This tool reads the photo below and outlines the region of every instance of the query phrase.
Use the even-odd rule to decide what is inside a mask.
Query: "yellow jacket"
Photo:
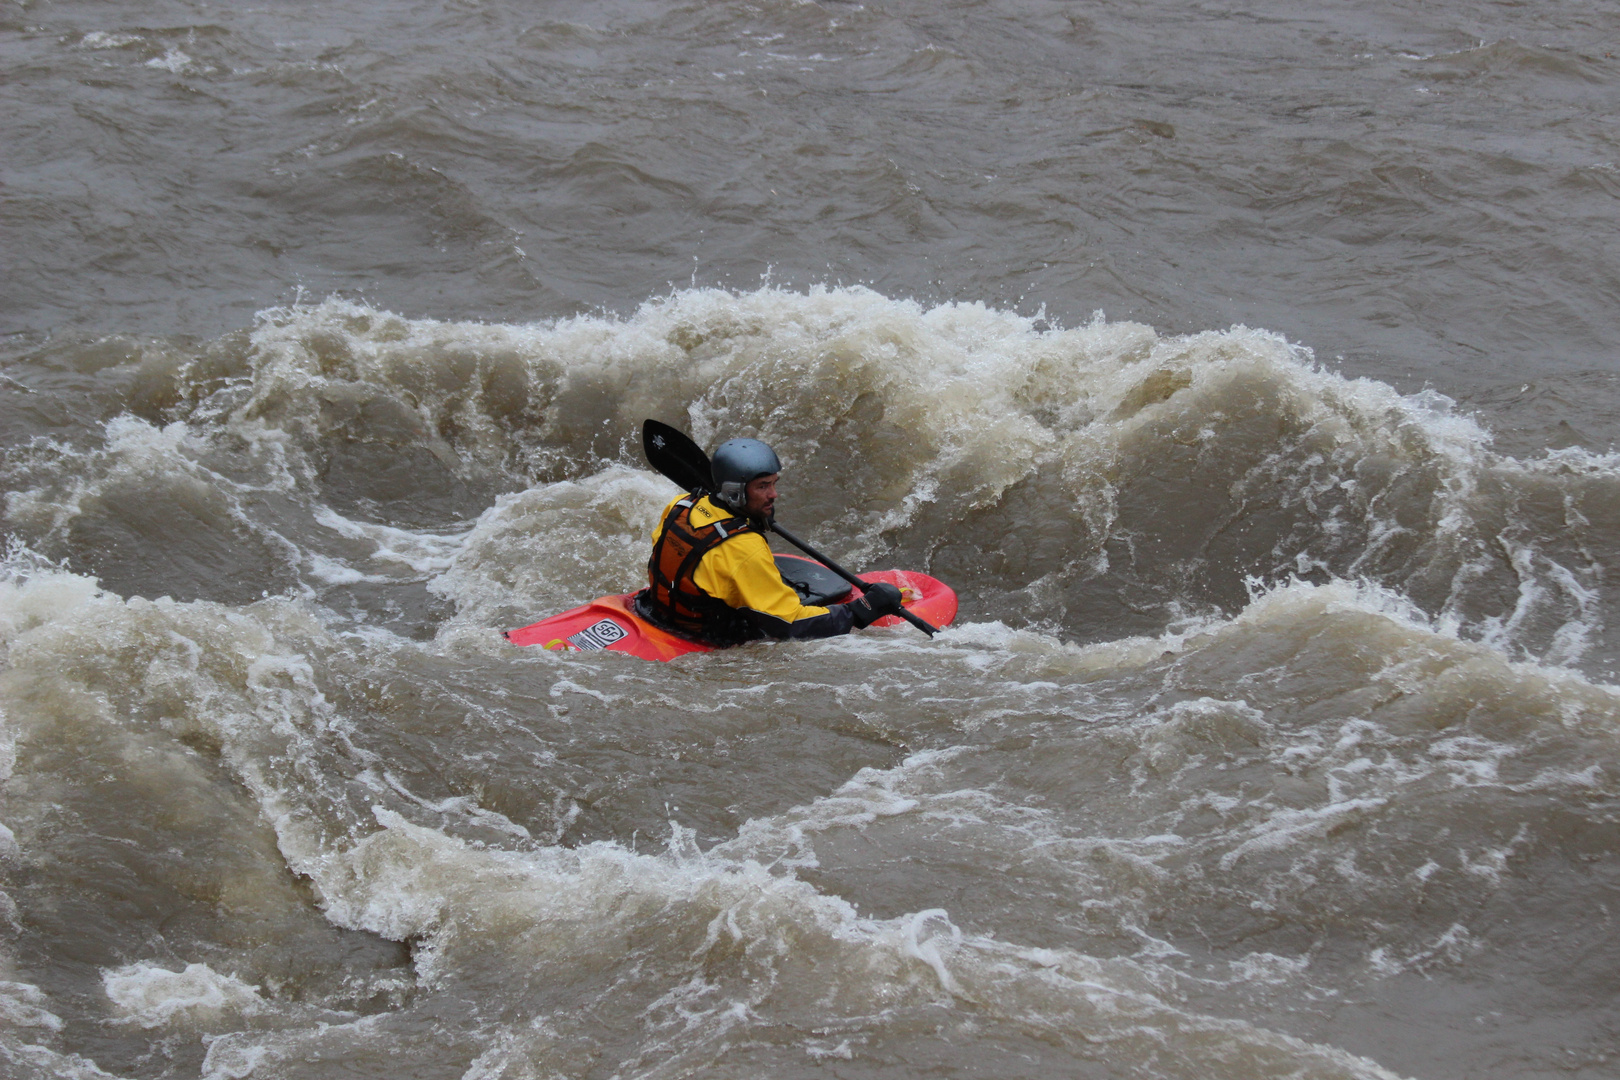
[[[854,619],[843,604],[832,608],[803,605],[792,587],[784,583],[764,534],[751,530],[729,537],[703,555],[691,577],[693,583],[706,594],[745,614],[762,636],[797,638],[831,636],[848,632]],[[688,519],[693,528],[703,528],[736,515],[704,497],[693,504]],[[651,536],[656,545],[676,504],[690,495],[682,494],[667,503]]]

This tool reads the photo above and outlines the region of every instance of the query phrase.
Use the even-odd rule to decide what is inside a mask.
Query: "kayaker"
[[[770,446],[756,439],[738,438],[722,443],[711,459],[714,496],[680,495],[667,505],[653,534],[654,545],[649,564],[649,587],[635,596],[636,613],[654,623],[708,644],[727,646],[761,638],[815,638],[842,635],[901,609],[902,595],[895,585],[880,582],[847,603],[824,607],[803,605],[794,589],[782,580],[765,535],[774,512],[781,464]]]

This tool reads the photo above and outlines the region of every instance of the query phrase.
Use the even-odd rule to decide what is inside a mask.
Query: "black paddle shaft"
[[[644,451],[649,462],[654,468],[684,490],[712,494],[714,490],[711,465],[707,454],[684,433],[668,425],[648,418],[643,425]],[[788,532],[772,520],[769,527],[784,539],[865,593],[873,585],[857,577]],[[903,607],[894,613],[932,637],[939,630]]]
[[[863,592],[870,589],[872,585],[851,573],[791,534],[772,519],[770,523],[771,530],[853,585],[861,588]],[[932,637],[938,629],[903,607],[894,613],[909,622]]]

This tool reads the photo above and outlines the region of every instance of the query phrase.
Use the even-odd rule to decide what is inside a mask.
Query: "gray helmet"
[[[716,450],[711,460],[712,478],[716,489],[715,498],[734,512],[743,512],[747,502],[746,485],[759,477],[781,472],[780,460],[768,444],[755,439],[737,438],[725,441]]]

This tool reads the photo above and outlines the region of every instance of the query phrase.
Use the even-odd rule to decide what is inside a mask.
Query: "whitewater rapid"
[[[1611,852],[1619,694],[1610,683],[1615,460],[1579,449],[1515,458],[1445,397],[1337,375],[1279,336],[1242,327],[1181,337],[1099,317],[1072,329],[980,305],[921,306],[867,289],[679,291],[633,313],[518,325],[413,320],[345,300],[265,311],[249,333],[117,359],[54,357],[11,369],[23,386],[79,378],[86,409],[7,451],[7,579],[0,589],[7,947],[2,1054],[19,1076],[320,1076],[362,1061],[424,1077],[804,1075],[858,1061],[883,1075],[1003,1075],[1014,1058],[1041,1075],[1386,1077],[1437,1052],[1481,1069],[1516,1045],[1604,1048]],[[654,517],[672,490],[638,458],[639,422],[648,416],[678,423],[706,445],[738,433],[769,439],[785,460],[781,517],[849,564],[926,569],[959,590],[963,614],[934,641],[906,628],[686,657],[670,663],[514,649],[499,631],[638,582]]]

